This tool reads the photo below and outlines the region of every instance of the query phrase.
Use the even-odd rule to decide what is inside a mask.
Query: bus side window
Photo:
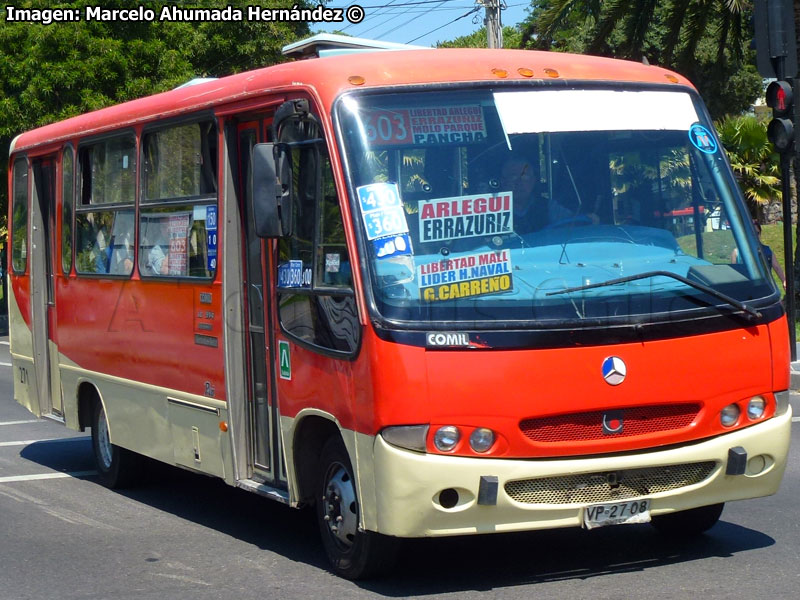
[[[25,273],[27,261],[28,228],[28,170],[26,158],[21,158],[14,161],[13,173],[12,242],[12,267],[14,272],[20,274]]]
[[[352,286],[352,278],[350,261],[347,248],[343,224],[329,159],[322,156],[322,193],[320,215],[319,214],[321,243],[317,247],[318,258],[315,264],[317,271],[316,277],[320,285],[349,288]]]
[[[137,159],[135,136],[131,133],[126,133],[114,137],[82,145],[78,150],[79,170],[79,203],[75,208],[76,250],[75,262],[77,274],[130,276],[133,268],[133,259],[135,183]]]
[[[142,277],[213,278],[216,271],[217,191],[217,131],[215,122],[210,119],[196,122],[168,126],[146,131],[142,137],[143,174],[140,192],[139,241],[139,272]]]

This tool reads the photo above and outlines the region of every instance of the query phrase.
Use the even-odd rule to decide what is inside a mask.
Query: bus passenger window
[[[142,277],[175,277],[212,278],[216,270],[217,216],[217,132],[215,123],[209,120],[158,129],[144,134],[142,144],[144,160],[141,195],[139,262],[139,271]]]
[[[134,215],[136,164],[136,146],[134,134],[126,134],[81,146],[78,151],[79,169],[79,205],[75,207],[76,251],[76,270],[78,274],[131,276],[135,254],[133,249],[135,232]]]
[[[130,275],[133,267],[134,254],[134,210],[120,210],[118,211],[104,211],[84,212],[77,214],[77,238],[78,254],[76,260],[76,270],[82,274],[97,274]]]

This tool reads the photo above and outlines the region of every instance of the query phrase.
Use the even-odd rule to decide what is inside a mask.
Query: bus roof
[[[271,91],[287,91],[303,86],[313,88],[328,107],[339,94],[348,90],[375,87],[390,87],[419,84],[547,80],[635,82],[692,86],[687,79],[663,68],[629,61],[563,53],[517,50],[460,49],[437,49],[423,52],[417,50],[359,53],[290,62],[192,85],[116,105],[39,128],[17,136],[9,152],[24,150],[80,136],[98,134],[125,126],[132,126],[159,118],[166,118],[255,98]]]

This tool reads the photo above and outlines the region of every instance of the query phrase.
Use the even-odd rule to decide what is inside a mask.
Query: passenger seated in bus
[[[129,275],[133,267],[133,255],[134,215],[132,211],[118,211],[114,219],[111,238],[109,242],[107,251],[108,259],[108,273],[118,275]]]
[[[133,263],[133,257],[130,243],[126,241],[120,242],[113,237],[109,246],[110,251],[109,268],[109,273],[114,274],[121,274],[128,275],[132,271]]]
[[[99,274],[105,274],[109,272],[109,264],[111,248],[108,242],[108,236],[105,227],[100,227],[95,234],[95,241],[92,248],[91,255],[93,257],[94,265],[93,272]]]
[[[150,275],[165,275],[169,274],[169,232],[166,218],[159,220],[159,233],[155,238],[155,242],[147,253],[147,257],[145,263],[146,272]]]

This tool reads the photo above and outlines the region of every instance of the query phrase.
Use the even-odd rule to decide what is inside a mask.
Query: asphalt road
[[[94,478],[89,434],[72,432],[57,423],[35,419],[13,399],[7,340],[0,337],[0,600],[47,599],[125,599],[150,600],[362,598],[591,598],[793,598],[800,597],[800,528],[795,518],[800,492],[800,450],[793,444],[790,465],[780,492],[773,497],[727,504],[722,520],[706,535],[692,542],[668,541],[647,525],[611,527],[588,532],[577,529],[435,540],[416,540],[407,544],[394,576],[377,582],[353,583],[329,574],[311,512],[295,510],[227,486],[216,480],[153,464],[147,482],[137,489],[120,493],[102,488]]]

